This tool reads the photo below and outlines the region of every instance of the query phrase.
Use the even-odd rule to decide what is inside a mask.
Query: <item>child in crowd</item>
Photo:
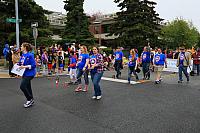
[[[74,56],[74,51],[70,51],[70,55],[69,60],[70,60],[69,69],[70,78],[71,82],[75,82],[76,76],[76,66],[77,60],[75,54]]]
[[[40,56],[38,55],[37,54],[35,59],[36,63],[36,68],[37,72],[36,76],[38,77],[40,74],[40,70],[42,62],[40,59]]]
[[[52,65],[53,74],[57,73],[56,72],[55,70],[57,65],[57,53],[55,51],[53,54],[53,63],[52,61],[53,67]]]
[[[59,69],[58,67],[58,72],[60,75],[63,71],[63,66],[64,68],[63,61],[64,60],[61,52],[59,52],[58,59],[58,65]]]
[[[52,68],[53,56],[51,52],[50,51],[48,58],[48,75],[51,75],[52,73]]]

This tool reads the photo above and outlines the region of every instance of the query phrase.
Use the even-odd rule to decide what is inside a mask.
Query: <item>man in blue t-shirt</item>
[[[117,71],[116,78],[120,78],[119,77],[121,74],[120,70],[123,69],[123,52],[122,52],[120,47],[119,46],[116,50],[116,52],[114,54],[115,61],[114,66],[116,73]]]
[[[149,47],[144,47],[144,48],[143,52],[141,56],[142,63],[143,77],[144,75],[143,79],[145,80],[145,79],[149,80],[150,78],[150,70],[149,69],[151,60],[150,55],[151,57],[150,52],[150,51]]]
[[[167,68],[166,62],[166,58],[165,54],[163,54],[161,49],[159,48],[158,47],[158,52],[159,53],[155,54],[154,59],[154,63],[153,61],[154,65],[154,69],[156,76],[155,84],[156,83],[157,84],[161,82],[161,73],[164,67],[164,64]]]

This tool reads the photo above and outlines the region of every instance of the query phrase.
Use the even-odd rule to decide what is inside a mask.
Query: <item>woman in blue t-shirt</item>
[[[34,58],[34,56],[31,52],[30,54],[31,49],[32,49],[30,44],[26,43],[23,43],[21,47],[21,50],[23,53],[20,59],[19,63],[20,67],[18,68],[25,68],[25,71],[22,77],[20,88],[24,94],[27,100],[27,101],[24,105],[25,108],[27,108],[33,105],[34,102],[33,97],[31,85],[31,81],[34,77],[36,74],[36,64]]]
[[[89,85],[88,75],[89,71],[88,70],[89,59],[89,55],[87,51],[87,47],[85,46],[81,46],[80,51],[81,49],[81,52],[78,59],[77,64],[77,81],[79,85],[78,86],[75,90],[77,92],[84,91],[82,92],[87,92],[88,90],[88,83]],[[84,75],[85,85],[84,89],[82,91],[81,76]]]
[[[129,58],[128,67],[128,82],[130,85],[131,77],[132,72],[135,76],[137,81],[138,80],[139,80],[138,76],[135,71],[137,68],[137,63],[138,65],[137,58],[137,57],[134,49],[132,49],[131,51],[130,49],[130,54],[128,60]]]

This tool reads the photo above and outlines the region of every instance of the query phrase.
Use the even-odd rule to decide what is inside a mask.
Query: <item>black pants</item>
[[[13,62],[11,61],[9,61],[9,75],[11,76],[15,75],[11,72],[13,67]]]
[[[117,72],[116,76],[118,79],[119,75],[121,75],[120,69],[121,70],[123,68],[122,63],[122,61],[120,60],[116,61],[115,62],[114,67],[116,72]]]
[[[24,94],[28,102],[29,101],[32,99],[33,99],[32,89],[31,88],[31,80],[34,78],[32,77],[23,77],[21,83],[20,88]]]

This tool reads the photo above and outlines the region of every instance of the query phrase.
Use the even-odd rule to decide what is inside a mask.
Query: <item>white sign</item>
[[[167,63],[167,68],[164,68],[163,71],[174,72],[178,72],[178,67],[176,66],[177,62],[177,59],[167,59],[169,58],[166,59]],[[191,62],[190,68],[189,68],[188,66],[188,71],[187,69],[188,73],[192,71],[189,69],[191,68],[192,70],[193,63],[193,59]]]
[[[16,64],[13,66],[13,67],[11,72],[17,75],[22,76],[23,76],[25,69],[26,68],[19,68],[20,66]]]

